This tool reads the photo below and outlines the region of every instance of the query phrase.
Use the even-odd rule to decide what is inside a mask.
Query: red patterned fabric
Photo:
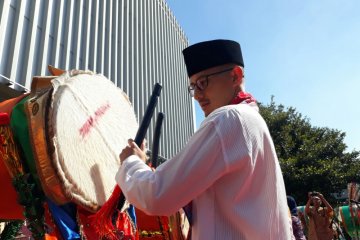
[[[139,239],[134,225],[131,220],[130,216],[125,212],[120,212],[116,207],[121,194],[122,194],[120,188],[117,186],[109,199],[101,208],[98,212],[94,214],[87,211],[79,207],[78,210],[78,217],[79,225],[81,230],[81,234],[87,239],[103,239],[112,240],[121,239],[132,240]],[[115,224],[113,224],[113,216],[116,214]]]
[[[150,216],[138,209],[135,209],[137,220],[137,228],[139,236],[139,239],[154,240],[160,239],[164,240],[166,239],[170,239],[170,232],[169,221],[168,217],[164,216]]]
[[[0,181],[1,185],[0,190],[0,196],[2,196],[2,201],[0,205],[0,218],[3,219],[15,220],[16,219],[24,220],[25,218],[23,215],[24,209],[17,201],[18,196],[12,184],[12,178],[5,164],[3,159],[4,155],[0,153]],[[10,117],[12,112],[13,107],[26,96],[29,94],[25,94],[27,95],[22,95],[18,97],[7,100],[0,103],[0,112],[2,113],[1,120],[1,125],[9,126]],[[0,150],[5,152],[5,148],[1,147]],[[1,146],[4,146],[5,143],[1,142]],[[0,140],[3,141],[6,139],[2,138]]]

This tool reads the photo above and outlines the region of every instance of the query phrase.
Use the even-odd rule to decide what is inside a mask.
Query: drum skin
[[[125,93],[104,76],[90,72],[78,71],[70,71],[52,80],[52,91],[35,93],[31,100],[27,102],[26,108],[32,129],[30,133],[36,158],[37,171],[44,191],[49,198],[58,204],[63,204],[67,201],[73,202],[91,212],[96,212],[106,201],[110,196],[116,184],[114,176],[120,166],[119,153],[127,144],[127,139],[135,137],[138,126],[133,108]]]

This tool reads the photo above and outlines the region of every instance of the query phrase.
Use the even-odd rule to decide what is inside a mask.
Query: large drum
[[[129,138],[134,138],[138,129],[138,125],[133,108],[126,94],[109,80],[101,75],[90,72],[73,70],[56,77],[48,78],[34,78],[31,93],[15,105],[11,119],[11,126],[22,153],[22,162],[26,168],[26,174],[31,174],[37,189],[45,195],[46,203],[51,203],[49,208],[45,203],[45,224],[49,222],[46,217],[51,215],[55,223],[53,235],[57,235],[64,229],[57,222],[64,223],[55,211],[71,203],[76,203],[76,219],[71,219],[77,227],[82,237],[90,239],[99,239],[99,232],[93,226],[93,219],[97,210],[107,202],[116,185],[115,176],[120,166],[119,154],[126,145]],[[135,211],[137,220],[136,227],[126,202],[122,208],[122,213],[113,215],[117,231],[125,233],[129,239],[181,239],[187,234],[188,226],[182,214],[178,213],[171,217],[148,216],[139,210]]]
[[[71,201],[90,211],[94,212],[107,201],[116,184],[114,177],[120,165],[118,155],[127,143],[127,139],[135,137],[138,126],[134,111],[126,94],[105,77],[91,72],[77,71],[71,71],[52,80],[52,88],[34,92],[24,106],[28,116],[30,133],[30,139],[33,144],[33,148],[37,172],[44,192],[51,200],[60,205]]]

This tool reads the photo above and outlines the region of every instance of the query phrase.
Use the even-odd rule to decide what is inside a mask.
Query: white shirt
[[[154,172],[135,155],[128,157],[123,163],[116,176],[116,180],[128,201],[138,208],[151,215],[171,215],[187,204],[192,200],[193,206],[193,212],[192,239],[213,239],[282,240],[291,239],[287,201],[283,178],[273,143],[266,124],[258,112],[247,104],[236,104],[222,107],[212,112],[203,122],[200,128],[190,139],[187,145],[176,156],[159,166]]]

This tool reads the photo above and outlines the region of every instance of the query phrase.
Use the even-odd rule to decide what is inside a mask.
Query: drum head
[[[89,210],[95,211],[107,201],[116,185],[115,176],[120,165],[119,154],[127,144],[128,139],[135,137],[138,125],[133,108],[126,94],[104,76],[88,72],[73,71],[65,74],[53,80],[53,89],[50,106],[47,115],[47,124],[46,128],[51,159],[67,196],[73,201]]]

